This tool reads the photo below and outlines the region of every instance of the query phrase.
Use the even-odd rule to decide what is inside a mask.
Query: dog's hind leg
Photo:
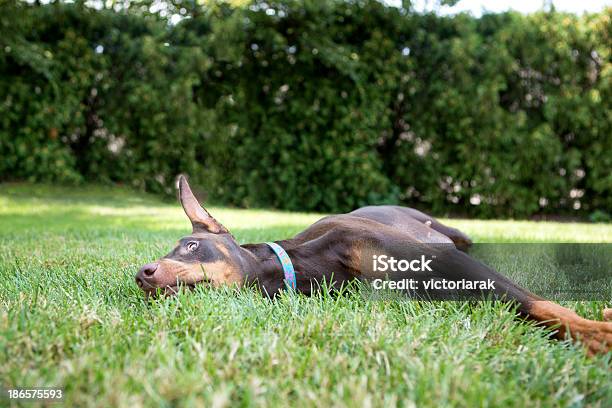
[[[413,218],[422,223],[429,226],[434,230],[450,238],[459,250],[466,252],[472,244],[472,240],[464,233],[458,229],[447,226],[443,224],[433,217],[413,208],[401,208],[404,210]]]
[[[513,282],[493,269],[462,252],[448,246],[417,243],[406,241],[404,245],[398,245],[397,240],[394,245],[387,245],[389,254],[399,259],[415,259],[422,254],[426,254],[428,259],[435,259],[431,263],[432,271],[422,276],[423,281],[431,278],[452,280],[458,282],[463,280],[480,281],[494,281],[494,291],[488,291],[485,295],[493,295],[494,299],[517,302],[522,315],[554,330],[555,336],[560,339],[571,338],[582,343],[586,348],[589,355],[608,352],[612,350],[612,322],[596,321],[583,318],[573,311],[553,302],[537,296]],[[612,315],[612,311],[607,308],[604,312],[604,319],[608,320]],[[478,298],[485,294],[477,291],[473,293]]]
[[[388,205],[382,206],[369,206],[358,209],[349,214],[352,215],[373,220],[392,227],[402,232],[416,233],[422,235],[424,230],[422,228],[423,225],[451,240],[457,249],[466,252],[468,248],[472,245],[471,239],[465,234],[457,229],[444,225],[434,218],[424,213],[412,208]]]

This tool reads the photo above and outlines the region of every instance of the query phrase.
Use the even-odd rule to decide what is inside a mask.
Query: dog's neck
[[[244,250],[243,261],[243,271],[246,277],[247,284],[257,284],[265,294],[272,297],[279,293],[281,289],[285,288],[284,275],[283,268],[277,256],[266,243],[260,244],[245,244],[240,247]],[[305,256],[301,253],[304,248],[297,246],[290,240],[276,242],[287,251],[296,271],[296,291],[308,294],[311,292],[311,269]]]
[[[262,243],[260,244],[248,244],[240,246],[244,250],[243,259],[244,261],[242,266],[246,279],[246,284],[257,284],[266,295],[273,297],[284,287],[284,272],[281,264],[277,257],[267,244]],[[299,283],[296,290],[301,291]],[[281,246],[286,247],[280,242]]]

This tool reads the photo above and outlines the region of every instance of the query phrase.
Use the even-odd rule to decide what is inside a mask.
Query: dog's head
[[[180,176],[178,184],[180,201],[186,214],[191,221],[193,228],[192,234],[179,240],[178,245],[168,254],[155,262],[144,265],[139,271],[135,278],[139,287],[148,294],[155,294],[159,292],[167,294],[174,294],[180,286],[192,288],[198,284],[205,283],[217,286],[228,284],[241,284],[244,279],[243,274],[241,248],[234,238],[225,227],[211,216],[198,202],[191,190],[184,176]]]

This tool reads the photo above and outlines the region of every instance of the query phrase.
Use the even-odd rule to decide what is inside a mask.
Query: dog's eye
[[[186,246],[187,250],[190,251],[190,252],[195,250],[198,246],[198,242],[194,241],[190,241],[192,242],[188,242]]]

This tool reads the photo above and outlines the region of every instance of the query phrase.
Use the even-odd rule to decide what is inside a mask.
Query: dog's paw
[[[572,337],[586,347],[588,355],[591,356],[598,354],[604,354],[612,351],[612,323],[606,322],[593,321],[584,319],[583,321],[573,327],[570,327],[570,332]]]
[[[612,321],[612,308],[607,308],[603,310],[603,317],[605,321]]]

